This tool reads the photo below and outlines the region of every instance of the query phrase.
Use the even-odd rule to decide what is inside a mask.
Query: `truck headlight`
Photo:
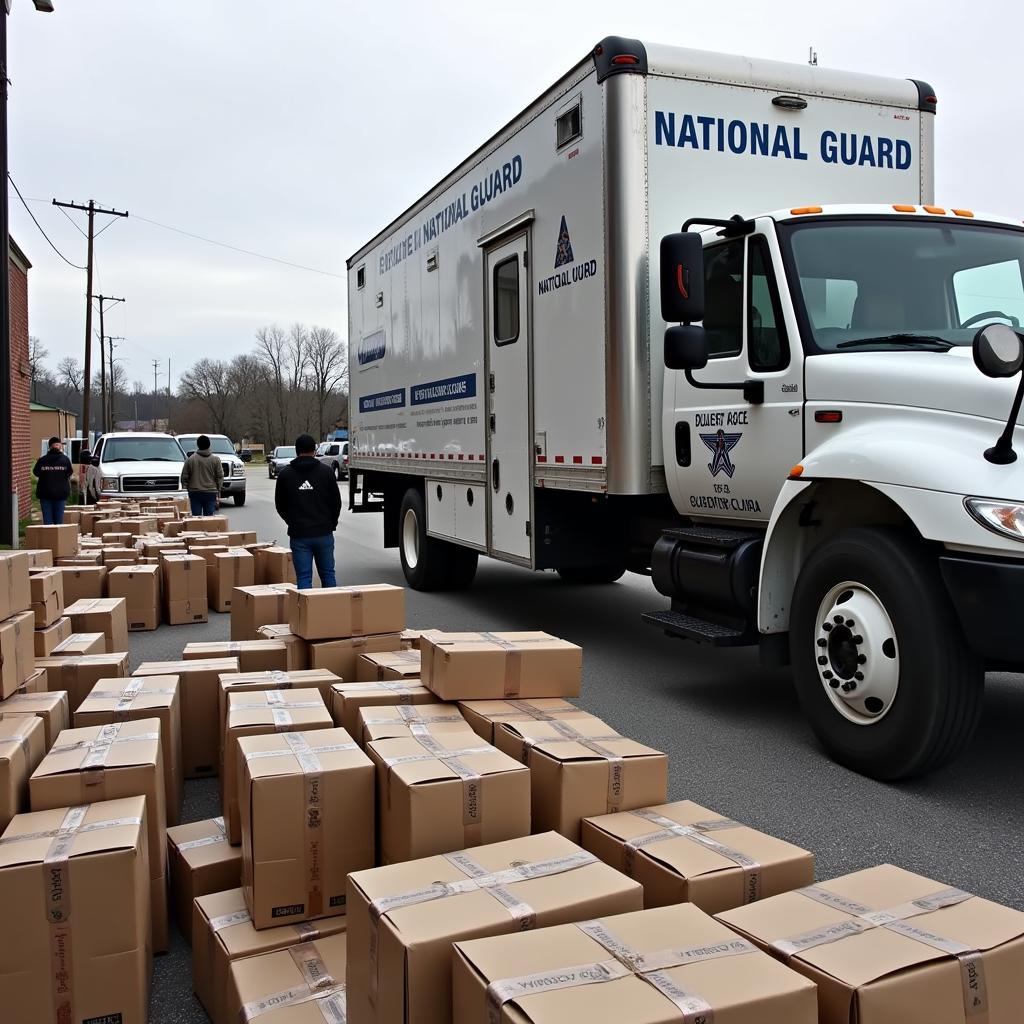
[[[113,477],[101,477],[101,490],[111,490],[115,491],[119,489],[119,478],[115,476]]]
[[[964,500],[965,507],[970,515],[980,524],[993,532],[1024,543],[1024,504],[995,501],[988,499],[969,497]]]
[[[238,477],[243,477],[247,474],[245,468],[243,464],[239,463],[234,466],[233,471],[233,476]]]

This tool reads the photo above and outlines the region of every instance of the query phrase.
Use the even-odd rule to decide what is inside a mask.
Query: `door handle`
[[[492,469],[491,473],[492,479],[492,488],[497,492],[500,487],[500,465],[499,460],[496,458],[492,460]]]
[[[489,425],[491,433],[496,432],[496,415],[492,412],[489,417]]]

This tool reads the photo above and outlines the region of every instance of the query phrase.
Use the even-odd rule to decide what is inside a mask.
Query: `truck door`
[[[528,237],[525,231],[486,252],[487,370],[488,550],[494,556],[527,565],[532,565],[531,527],[533,486],[532,476],[529,308]]]
[[[802,456],[802,352],[796,330],[789,331],[773,264],[779,266],[775,236],[759,232],[750,236],[717,242],[705,248],[705,328],[709,345],[708,365],[692,375],[700,383],[763,381],[764,403],[749,403],[739,390],[694,388],[682,372],[671,373],[665,399],[674,391],[674,402],[667,404],[666,438],[676,449],[666,453],[671,491],[678,509],[689,515],[767,522],[780,489],[789,472]]]

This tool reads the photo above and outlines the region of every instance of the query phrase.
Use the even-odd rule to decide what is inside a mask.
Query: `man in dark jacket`
[[[197,437],[197,450],[188,456],[181,474],[182,483],[188,492],[192,516],[210,516],[216,513],[224,477],[223,465],[218,457],[211,453],[210,437],[204,434]]]
[[[287,523],[298,589],[312,588],[312,571],[314,560],[322,587],[336,586],[334,546],[334,536],[341,510],[341,496],[332,470],[314,457],[316,444],[312,436],[303,433],[295,441],[297,457],[278,474],[275,493],[275,502],[278,514]]]
[[[63,523],[65,505],[70,494],[70,479],[74,471],[71,461],[63,452],[63,444],[59,437],[54,436],[49,439],[47,453],[38,459],[33,468],[33,474],[38,478],[37,491],[44,525],[59,525]]]

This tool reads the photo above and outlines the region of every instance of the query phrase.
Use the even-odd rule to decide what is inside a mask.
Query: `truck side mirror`
[[[672,326],[665,331],[664,352],[665,367],[672,370],[695,370],[703,368],[708,362],[709,350],[707,337],[703,327],[687,326]]]
[[[1019,334],[1012,328],[1006,325],[997,323],[982,327],[976,334],[973,340],[973,353],[975,364],[982,373],[989,377],[995,378],[1010,377],[1019,372],[1024,361],[1024,344]]]
[[[680,232],[663,236],[660,245],[661,308],[663,319],[669,323],[690,323],[704,319],[704,271],[702,236],[695,232]]]

